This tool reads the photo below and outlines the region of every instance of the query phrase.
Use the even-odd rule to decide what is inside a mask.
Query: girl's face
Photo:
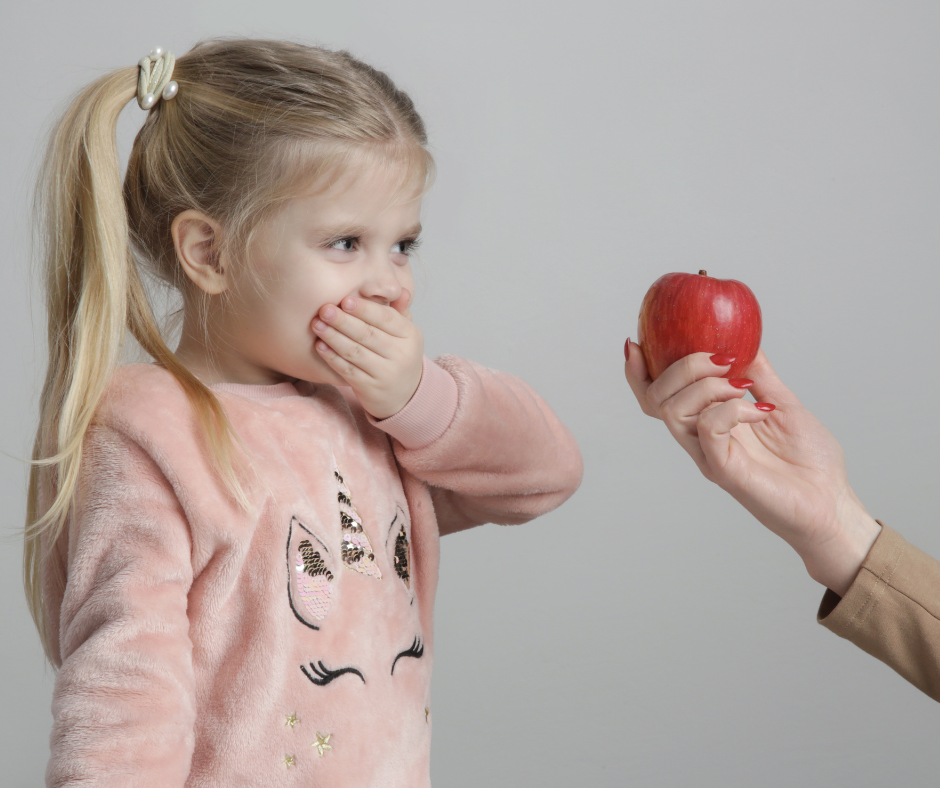
[[[398,300],[406,289],[409,293],[395,308],[405,310],[415,289],[409,256],[420,231],[421,195],[417,190],[403,192],[397,179],[381,172],[346,175],[326,190],[293,199],[260,227],[249,249],[250,271],[233,266],[228,302],[223,312],[215,356],[215,371],[230,383],[269,384],[296,378],[312,382],[345,385],[316,352],[312,324],[322,305],[338,305],[346,296],[353,295],[388,306]]]

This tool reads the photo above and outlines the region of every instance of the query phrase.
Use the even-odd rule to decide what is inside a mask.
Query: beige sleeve
[[[827,588],[816,618],[819,623],[885,663],[934,700],[940,701],[940,563],[906,541],[902,536],[880,522],[882,530],[865,560],[856,579],[842,598]]]

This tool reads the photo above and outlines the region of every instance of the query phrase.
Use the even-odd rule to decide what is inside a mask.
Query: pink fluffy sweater
[[[573,437],[539,396],[517,378],[450,356],[426,363],[418,391],[403,411],[379,423],[369,418],[348,389],[306,383],[215,387],[245,451],[252,472],[244,480],[252,508],[247,513],[233,502],[214,473],[188,401],[169,373],[148,363],[119,368],[86,440],[78,498],[67,529],[47,553],[42,576],[56,665],[48,786],[227,786],[421,787],[429,785],[433,609],[439,562],[439,535],[486,523],[521,523],[559,506],[579,485],[582,461]]]

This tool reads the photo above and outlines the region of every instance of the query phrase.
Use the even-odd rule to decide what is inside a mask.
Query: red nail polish
[[[628,337],[625,343],[624,350],[625,359],[629,361],[630,353],[630,343],[631,341],[629,337]]]
[[[728,382],[734,387],[740,389],[747,389],[753,385],[754,381],[749,379],[743,378],[737,379],[729,379]]]
[[[732,364],[736,359],[736,357],[728,354],[716,354],[711,356],[710,357],[710,361],[717,366],[727,366]]]
[[[775,410],[776,406],[770,403],[759,402],[755,403],[755,407],[762,411],[769,412]]]

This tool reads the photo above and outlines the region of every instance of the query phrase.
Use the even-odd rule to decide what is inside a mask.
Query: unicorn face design
[[[343,676],[355,676],[365,684],[376,671],[392,677],[403,658],[422,658],[424,650],[412,589],[410,528],[404,508],[396,503],[386,523],[365,523],[354,503],[352,491],[337,467],[333,468],[339,529],[331,528],[332,540],[325,529],[306,524],[296,516],[291,519],[287,541],[288,595],[290,606],[297,620],[318,633],[319,649],[301,669],[313,685],[324,686]],[[385,635],[390,636],[392,642],[387,650],[380,647]],[[383,574],[380,564],[391,569]]]

